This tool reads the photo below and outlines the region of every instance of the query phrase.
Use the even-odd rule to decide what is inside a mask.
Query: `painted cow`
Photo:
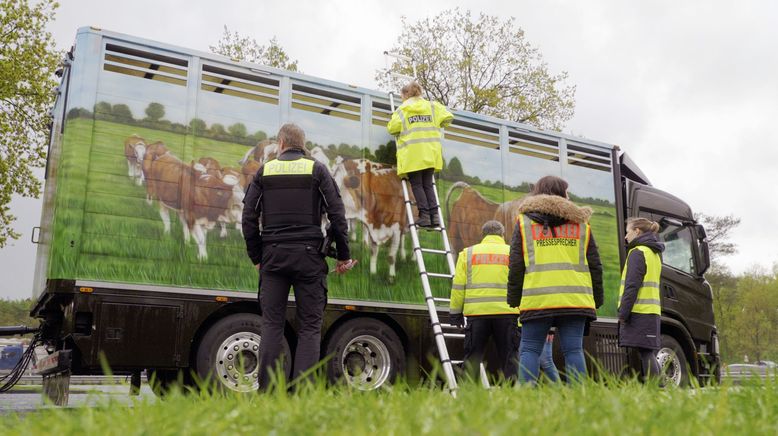
[[[125,151],[124,151],[128,167],[128,176],[135,181],[138,186],[143,185],[144,177],[142,170],[142,164],[146,150],[146,140],[139,136],[134,134],[125,139],[124,143]]]

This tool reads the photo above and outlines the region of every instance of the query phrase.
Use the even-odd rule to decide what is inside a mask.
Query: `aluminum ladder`
[[[429,279],[445,279],[450,283],[453,279],[455,271],[453,253],[447,235],[445,223],[440,204],[435,178],[433,176],[433,186],[437,207],[437,214],[440,220],[441,226],[426,228],[440,233],[442,241],[443,249],[437,249],[421,247],[418,229],[420,228],[415,222],[410,193],[409,181],[405,178],[401,179],[406,214],[412,239],[414,256],[417,262],[426,305],[428,310],[435,340],[449,392],[455,397],[458,386],[454,369],[454,365],[463,364],[462,360],[452,360],[449,354],[446,339],[453,339],[464,340],[465,335],[462,329],[457,326],[440,322],[437,303],[450,303],[450,298],[433,297]],[[448,273],[428,272],[426,266],[423,254],[445,255],[448,268]],[[484,366],[481,362],[479,370],[481,383],[486,389],[490,386]],[[389,93],[391,110],[395,111],[394,93]]]

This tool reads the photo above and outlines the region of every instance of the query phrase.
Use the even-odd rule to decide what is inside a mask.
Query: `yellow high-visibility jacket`
[[[468,316],[498,315],[502,314],[519,315],[519,309],[509,307],[507,303],[507,284],[510,247],[501,236],[493,235],[488,235],[480,243],[462,250],[459,255],[452,287],[450,301],[450,313]]]
[[[408,99],[399,106],[392,115],[387,127],[390,134],[397,136],[397,173],[401,177],[408,173],[426,169],[433,168],[439,172],[442,168],[442,128],[449,125],[453,119],[453,115],[441,104],[437,102],[431,102],[420,97],[413,97]]]

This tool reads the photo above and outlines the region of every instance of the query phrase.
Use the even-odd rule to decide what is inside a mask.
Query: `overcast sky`
[[[485,14],[514,17],[530,42],[541,50],[552,72],[568,70],[571,83],[577,86],[575,115],[563,131],[619,145],[630,154],[656,186],[686,200],[694,210],[716,215],[734,214],[743,220],[733,236],[741,251],[728,260],[733,271],[741,272],[756,264],[769,266],[778,261],[778,234],[764,233],[778,218],[778,201],[774,186],[778,173],[778,16],[778,2],[768,1],[563,1],[402,1],[266,1],[136,0],[131,1],[64,0],[50,29],[60,49],[71,46],[78,27],[89,25],[205,51],[221,37],[223,25],[264,43],[274,36],[306,74],[375,89],[374,70],[384,66],[382,52],[395,44],[403,15],[414,21],[456,6]],[[22,238],[0,251],[0,298],[24,298],[31,295],[35,248],[29,241],[31,228],[39,224],[40,201],[25,199],[11,203]]]

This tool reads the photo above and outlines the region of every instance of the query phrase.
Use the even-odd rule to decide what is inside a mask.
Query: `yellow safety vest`
[[[389,133],[397,136],[397,172],[400,177],[408,173],[430,168],[440,171],[442,167],[442,136],[441,128],[451,123],[453,116],[442,104],[418,97],[407,100],[395,110],[387,126]]]
[[[648,247],[644,246],[636,246],[629,251],[627,255],[627,260],[630,254],[636,250],[642,251],[646,264],[646,272],[641,286],[638,291],[637,298],[630,313],[649,314],[661,315],[661,305],[659,285],[660,281],[662,266],[662,262],[660,256]],[[619,290],[619,294],[618,307],[620,307],[622,297],[624,290],[627,272],[626,262],[621,278],[621,284]]]
[[[519,214],[518,221],[524,248],[523,255],[526,268],[524,279],[520,310],[525,311],[551,309],[582,308],[595,310],[591,277],[586,256],[590,235],[590,226],[586,223],[568,223],[552,228],[544,229],[543,225],[532,221],[527,215]]]
[[[519,308],[510,308],[507,303],[507,284],[510,247],[501,236],[493,235],[488,235],[478,244],[467,248],[460,253],[457,262],[455,275],[452,286],[450,302],[450,313],[468,316],[510,314],[519,315]]]

